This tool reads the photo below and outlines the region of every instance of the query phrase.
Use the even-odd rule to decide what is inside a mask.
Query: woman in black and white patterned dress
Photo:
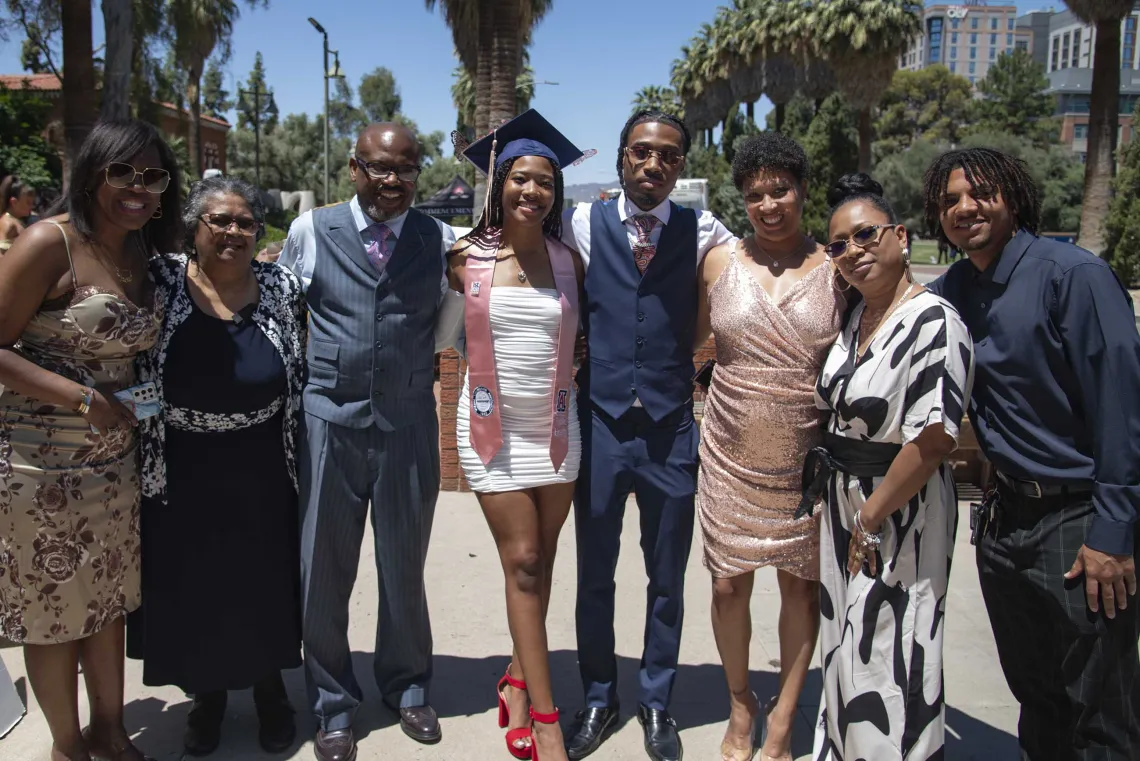
[[[833,207],[828,248],[842,278],[863,296],[826,358],[817,387],[817,404],[825,413],[824,452],[816,451],[817,480],[804,499],[809,505],[818,490],[824,498],[821,537],[821,643],[823,663],[823,696],[814,752],[816,761],[870,758],[876,761],[941,759],[944,734],[942,643],[948,578],[957,524],[956,490],[946,457],[954,450],[973,379],[972,340],[953,307],[910,279],[907,234],[882,196],[881,186],[865,175],[848,175],[828,195]]]

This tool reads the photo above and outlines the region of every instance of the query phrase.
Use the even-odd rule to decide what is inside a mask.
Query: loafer
[[[683,754],[682,744],[674,721],[665,710],[651,709],[641,704],[638,711],[638,720],[643,728],[645,749],[647,754],[652,761],[681,761]]]
[[[425,705],[399,709],[400,727],[407,736],[416,741],[425,744],[434,744],[439,742],[442,737],[441,727],[435,710],[431,706]]]
[[[317,761],[355,761],[357,754],[357,745],[351,728],[347,728],[330,732],[318,731],[314,744],[314,753]]]
[[[617,706],[610,707],[591,707],[579,712],[577,716],[579,723],[577,728],[566,744],[567,756],[574,761],[585,758],[598,749],[609,734],[615,729],[619,716],[619,710]]]
[[[226,690],[195,695],[192,706],[187,717],[186,728],[184,734],[184,749],[188,755],[198,757],[210,755],[217,749],[220,743],[221,727],[224,718],[228,695]]]
[[[284,686],[279,675],[254,686],[254,701],[259,721],[259,744],[268,754],[279,754],[291,748],[296,740],[296,726],[294,716],[294,710],[289,701]]]

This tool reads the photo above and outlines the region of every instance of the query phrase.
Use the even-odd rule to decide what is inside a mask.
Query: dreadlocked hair
[[[1018,226],[1036,234],[1041,221],[1041,202],[1038,188],[1032,178],[1024,161],[1008,154],[990,148],[971,148],[950,151],[940,156],[927,171],[924,178],[924,219],[929,232],[940,240],[949,243],[941,224],[942,202],[951,173],[960,168],[973,189],[991,193],[999,193],[1008,205]]]
[[[658,109],[642,109],[633,113],[627,121],[621,133],[617,157],[616,168],[620,185],[624,190],[624,174],[623,169],[625,149],[628,143],[629,135],[634,127],[646,123],[663,123],[673,127],[679,131],[683,137],[682,154],[687,155],[691,147],[692,141],[689,130],[679,118]]]
[[[493,175],[489,210],[482,216],[477,225],[464,239],[486,249],[498,246],[501,238],[504,218],[504,213],[502,200],[505,183],[518,156],[504,161],[495,171]],[[555,163],[551,161],[555,179],[554,203],[550,212],[543,220],[543,231],[546,236],[561,240],[563,193],[564,186],[562,171]]]

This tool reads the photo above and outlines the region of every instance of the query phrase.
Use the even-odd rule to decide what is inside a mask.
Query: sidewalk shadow
[[[1020,749],[1017,737],[1005,731],[987,724],[951,706],[946,707],[946,731],[945,748],[947,757],[964,761],[988,761],[992,759],[1019,758]]]

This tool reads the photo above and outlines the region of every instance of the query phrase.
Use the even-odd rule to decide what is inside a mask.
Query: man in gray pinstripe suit
[[[347,634],[349,601],[354,583],[369,502],[371,506],[379,588],[374,674],[385,703],[400,714],[401,728],[417,741],[428,743],[440,740],[439,721],[426,700],[432,669],[432,642],[423,573],[439,484],[438,424],[434,392],[434,322],[447,285],[443,258],[455,239],[452,229],[411,208],[420,171],[420,148],[414,134],[398,124],[376,124],[362,131],[348,166],[357,191],[352,201],[309,211],[294,222],[279,261],[302,277],[309,305],[308,377],[303,396],[306,428],[299,467],[302,520],[303,631],[307,684],[319,727],[315,745],[317,761],[354,761],[357,748],[350,724],[363,695],[353,672]]]

